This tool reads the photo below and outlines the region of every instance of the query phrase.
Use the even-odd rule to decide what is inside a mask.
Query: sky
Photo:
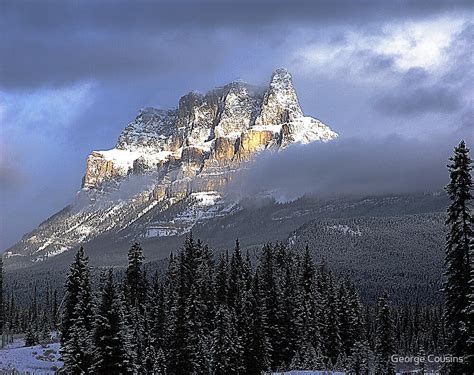
[[[237,79],[266,86],[274,69],[284,67],[290,71],[304,112],[323,121],[340,134],[339,157],[330,157],[335,149],[322,156],[312,149],[290,151],[285,162],[306,157],[301,165],[317,160],[337,160],[352,171],[358,167],[346,161],[358,160],[359,167],[370,160],[368,149],[383,154],[389,144],[392,165],[402,172],[412,159],[426,161],[429,165],[446,160],[452,147],[460,139],[472,140],[474,116],[472,101],[474,88],[472,45],[474,41],[473,1],[341,1],[274,1],[266,0],[248,1],[51,1],[1,0],[0,5],[0,250],[4,249],[71,201],[80,187],[87,155],[93,150],[112,148],[121,131],[143,107],[171,108],[176,106],[181,95],[192,90],[205,91]],[[370,181],[387,180],[388,176],[372,168],[375,173],[365,177]],[[392,176],[393,186],[401,186],[408,176],[400,172],[399,179]],[[340,179],[332,173],[324,180],[336,182]],[[328,162],[320,173],[337,167]],[[433,157],[418,158],[417,150]],[[313,185],[311,177],[300,182]],[[430,183],[441,180],[436,173]]]

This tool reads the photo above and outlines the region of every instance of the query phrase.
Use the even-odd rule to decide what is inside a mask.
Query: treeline
[[[385,289],[390,293],[391,301],[397,305],[412,304],[443,304],[443,292],[444,238],[447,229],[444,224],[445,216],[441,213],[431,213],[429,214],[406,215],[395,217],[365,217],[334,219],[321,219],[309,222],[294,232],[291,238],[291,246],[303,250],[307,245],[314,250],[313,254],[317,262],[325,259],[336,273],[348,274],[356,285],[364,302],[375,301]]]
[[[51,333],[57,331],[60,319],[59,309],[60,307],[60,302],[57,290],[48,285],[40,293],[34,283],[30,288],[28,302],[22,301],[17,301],[17,297],[13,290],[5,290],[4,285],[3,260],[0,257],[0,318],[1,346],[13,342],[14,336],[22,334],[25,335],[25,342],[27,346],[33,345],[43,341],[46,342],[51,340]]]
[[[2,345],[13,342],[14,335],[22,334],[26,334],[26,346],[37,344],[41,341],[49,341],[51,337],[51,333],[57,331],[60,318],[59,313],[59,302],[56,290],[47,290],[45,295],[40,298],[34,287],[31,293],[32,297],[28,305],[22,304],[17,304],[14,293],[10,293],[5,296],[2,312]]]
[[[376,308],[364,307],[354,286],[349,280],[335,277],[326,264],[314,264],[309,249],[299,253],[279,243],[264,245],[257,261],[252,263],[248,255],[243,255],[237,241],[234,252],[215,257],[207,246],[189,236],[178,253],[170,258],[165,275],[147,275],[142,250],[139,244],[134,244],[128,254],[129,263],[123,278],[118,280],[111,269],[102,273],[97,290],[93,291],[87,258],[82,249],[77,253],[68,275],[61,325],[62,357],[64,361],[64,371],[69,374],[97,373],[172,374],[259,374],[263,371],[276,370],[333,369],[359,374],[374,373],[387,375],[395,372],[390,357],[394,353],[416,353],[421,350],[439,351],[443,344],[443,329],[439,327],[441,310],[434,308],[415,306],[396,311],[389,306],[388,296],[381,297]]]

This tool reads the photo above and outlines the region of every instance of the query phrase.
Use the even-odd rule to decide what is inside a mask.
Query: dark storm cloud
[[[87,79],[130,79],[165,75],[171,70],[176,71],[180,69],[197,70],[217,64],[226,46],[240,47],[238,38],[224,33],[230,30],[246,33],[247,43],[262,36],[262,28],[270,28],[264,33],[275,43],[284,43],[287,28],[328,24],[334,25],[349,24],[365,27],[368,23],[407,17],[427,16],[441,12],[461,12],[470,5],[468,1],[433,1],[429,2],[411,1],[386,2],[382,1],[301,1],[141,1],[3,1],[0,5],[0,86],[10,89],[24,89],[47,85],[64,85]]]
[[[283,200],[291,200],[308,193],[314,193],[321,197],[345,195],[349,196],[414,193],[429,193],[441,190],[447,181],[448,175],[445,166],[454,146],[461,140],[454,135],[449,139],[442,139],[426,141],[411,140],[396,136],[376,140],[348,139],[324,144],[318,143],[307,145],[294,145],[283,151],[276,153],[264,153],[252,163],[235,178],[229,188],[228,193],[232,195],[245,196],[264,191],[273,191],[276,198]],[[473,144],[473,139],[469,139],[468,144]]]
[[[297,23],[318,22],[329,23],[349,21],[354,24],[362,24],[369,21],[387,18],[429,16],[440,12],[465,10],[473,5],[469,0],[432,0],[427,2],[415,0],[400,0],[392,2],[381,0],[298,0],[294,1],[276,0],[243,0],[239,1],[225,0],[212,0],[196,1],[192,0],[154,1],[109,1],[105,0],[75,1],[55,0],[57,1],[2,1],[2,10],[9,22],[17,25],[25,23],[34,30],[73,29],[84,31],[85,27],[98,27],[105,30],[117,29],[122,31],[126,28],[132,31],[140,30],[151,31],[165,27],[175,27],[177,23],[184,27],[196,27],[202,29],[211,29],[217,26],[233,27],[254,26],[282,23]]]
[[[460,108],[460,98],[458,93],[448,88],[440,86],[427,87],[401,90],[399,89],[397,93],[391,94],[387,94],[376,101],[376,108],[386,114],[406,117],[425,113],[448,112],[453,112]]]
[[[194,44],[189,41],[189,37],[179,32],[175,35],[165,35],[152,37],[148,35],[124,35],[108,34],[90,35],[86,32],[69,35],[53,34],[36,35],[22,33],[0,42],[0,56],[7,56],[0,61],[0,85],[7,89],[22,89],[35,88],[46,85],[68,85],[85,80],[103,80],[126,83],[137,78],[158,78],[185,68],[197,71],[205,67],[210,68],[219,63],[219,55],[213,52],[217,49],[214,40],[205,40],[203,36],[193,35]]]

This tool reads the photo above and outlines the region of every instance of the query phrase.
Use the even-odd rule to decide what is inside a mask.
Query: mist
[[[293,145],[282,151],[266,151],[240,171],[228,187],[226,194],[233,199],[253,196],[264,193],[269,194],[279,201],[291,201],[305,194],[313,194],[320,197],[333,197],[338,196],[353,197],[371,195],[429,193],[441,191],[448,181],[447,164],[453,148],[461,140],[453,136],[447,139],[414,140],[396,136],[366,140],[358,138],[349,138],[326,143],[314,143],[307,145]]]

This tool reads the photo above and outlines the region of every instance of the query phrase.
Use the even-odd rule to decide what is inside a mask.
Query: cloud
[[[472,59],[468,47],[474,40],[473,23],[463,23],[461,27],[448,38],[450,42],[437,52],[438,58],[444,63],[433,71],[432,66],[421,66],[413,67],[399,75],[398,81],[390,87],[380,87],[373,101],[374,108],[381,113],[407,118],[413,116],[437,113],[466,113],[472,105],[473,79]],[[460,122],[459,118],[454,122]]]
[[[460,12],[473,7],[469,0],[440,0],[424,1],[402,0],[395,3],[378,0],[368,0],[356,2],[349,0],[297,0],[293,1],[277,0],[244,0],[237,2],[230,0],[203,0],[198,3],[192,0],[171,0],[158,1],[142,0],[134,1],[122,0],[114,1],[113,7],[109,1],[84,0],[80,2],[59,0],[47,0],[40,3],[32,1],[27,4],[7,0],[2,2],[2,12],[9,23],[18,25],[27,24],[32,30],[45,31],[53,29],[65,30],[84,30],[84,26],[89,28],[95,27],[107,30],[123,30],[125,25],[133,32],[140,30],[152,31],[159,27],[172,28],[179,24],[185,27],[214,28],[218,26],[232,27],[255,26],[278,23],[312,23],[316,21],[326,23],[342,23],[363,24],[369,21],[384,19],[394,19],[406,17],[425,17],[442,12]]]
[[[2,116],[3,130],[4,134],[15,129],[17,130],[22,128],[27,134],[38,133],[43,133],[67,128],[82,111],[93,103],[93,85],[88,83],[84,83],[64,88],[44,89],[26,93],[11,93],[4,91],[0,91],[0,101],[2,103]]]
[[[303,69],[309,70],[320,69],[330,66],[333,74],[346,75],[349,70],[353,78],[362,82],[371,80],[377,75],[384,78],[379,84],[385,84],[387,79],[393,82],[397,80],[399,75],[414,69],[422,69],[431,73],[438,73],[443,71],[447,64],[450,57],[449,48],[456,37],[465,27],[466,21],[463,17],[442,15],[428,20],[392,20],[372,27],[348,29],[343,33],[344,37],[337,40],[330,38],[322,38],[302,44],[295,52],[295,59],[302,61],[301,65]]]
[[[280,45],[287,40],[287,36],[301,29],[310,34],[315,26],[329,29],[354,27],[361,28],[387,21],[393,22],[405,18],[429,17],[441,13],[460,14],[472,4],[464,1],[406,1],[389,3],[381,1],[312,1],[308,0],[292,1],[201,1],[116,1],[113,5],[108,1],[63,1],[21,2],[1,1],[0,22],[0,33],[9,37],[0,38],[0,54],[5,57],[0,60],[0,85],[9,89],[25,89],[56,85],[66,85],[83,80],[114,80],[145,79],[165,75],[180,69],[198,72],[219,63],[224,64],[226,50],[235,48],[237,57],[244,44],[257,53],[254,43]],[[423,29],[416,34],[417,49],[425,52],[430,48],[445,40],[440,37],[428,46],[427,40],[434,35],[450,35],[450,28],[432,28],[426,37]],[[399,45],[404,48],[402,56],[397,56],[397,64],[407,58],[411,50],[404,42]],[[385,49],[399,39],[386,40]],[[395,52],[389,49],[387,55]],[[418,59],[422,54],[416,53]]]
[[[326,143],[315,143],[307,145],[294,145],[281,152],[265,152],[235,177],[228,190],[228,194],[241,197],[250,196],[263,192],[271,192],[279,200],[292,200],[308,192],[322,197],[335,196],[360,196],[386,194],[427,193],[441,190],[447,182],[448,176],[445,166],[453,148],[460,140],[455,136],[427,141],[412,140],[396,136],[370,140],[355,138]],[[468,143],[473,144],[472,136]]]
[[[459,94],[447,88],[440,86],[427,87],[408,89],[404,91],[400,90],[394,93],[388,93],[377,100],[375,104],[376,109],[384,113],[403,117],[416,115],[420,114],[442,112],[453,112],[459,109],[461,105],[460,101]]]

